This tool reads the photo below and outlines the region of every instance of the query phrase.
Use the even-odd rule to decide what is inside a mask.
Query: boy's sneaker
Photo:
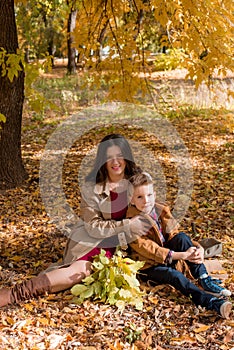
[[[232,303],[228,301],[226,301],[222,299],[216,298],[212,298],[210,302],[211,304],[208,309],[214,310],[219,313],[220,316],[226,319],[230,319],[229,318],[232,308]]]
[[[209,275],[208,277],[202,278],[199,279],[199,283],[203,289],[211,294],[212,294],[219,297],[227,297],[231,296],[231,292],[223,287],[215,283]]]

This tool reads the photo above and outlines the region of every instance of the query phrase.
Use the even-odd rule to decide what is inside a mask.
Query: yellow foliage
[[[21,52],[13,53],[7,53],[7,52],[4,48],[0,48],[0,59],[1,75],[4,76],[2,77],[7,76],[11,82],[13,81],[14,77],[18,77],[18,72],[22,70],[22,62],[23,56],[19,53]]]
[[[14,3],[17,4],[26,4],[28,0],[14,0]]]
[[[106,1],[103,7],[101,0],[95,0],[91,2],[85,0],[80,8],[76,28],[74,32],[76,48],[79,48],[85,58],[85,64],[91,69],[97,71],[106,82],[111,83],[109,97],[113,99],[124,99],[131,100],[139,89],[139,72],[147,70],[144,47],[144,27],[147,23],[147,16],[153,13],[155,20],[155,26],[159,24],[164,28],[166,34],[162,34],[162,46],[169,42],[172,48],[180,48],[183,52],[183,66],[188,69],[188,76],[194,80],[197,88],[204,81],[208,80],[219,67],[224,73],[229,69],[233,70],[233,40],[234,4],[227,1],[213,0],[208,1],[200,0],[196,1],[196,7],[191,0],[170,0],[145,2],[138,0],[131,3],[127,1]],[[109,53],[105,61],[100,62],[100,58],[94,55],[89,57],[91,50],[98,51],[100,47],[100,34],[105,30],[105,41],[101,44],[109,48]],[[143,15],[139,26],[138,22],[140,10]],[[96,76],[93,83],[98,84]],[[134,61],[137,56],[137,63]]]
[[[149,25],[149,17],[151,26],[159,29],[161,37],[161,47],[167,47],[181,50],[181,65],[188,70],[188,77],[193,79],[197,87],[203,82],[207,82],[218,69],[224,76],[228,70],[234,70],[233,50],[234,46],[233,34],[234,12],[234,2],[227,0],[197,0],[195,5],[193,0],[154,0],[150,1],[136,0],[131,2],[124,0],[108,0],[104,2],[100,0],[69,2],[65,5],[63,1],[58,0],[52,3],[48,0],[43,3],[30,0],[14,1],[19,8],[22,4],[32,4],[28,8],[32,11],[36,6],[38,13],[44,10],[46,15],[51,16],[56,8],[56,17],[53,24],[59,31],[64,26],[63,32],[66,33],[66,22],[71,8],[76,8],[78,12],[75,29],[72,35],[74,39],[74,45],[78,51],[83,65],[88,68],[86,85],[99,87],[103,84],[109,88],[109,99],[132,102],[141,89],[142,94],[147,93],[148,83],[139,79],[140,75],[150,72],[148,61],[149,54],[145,49],[148,45],[144,35]],[[7,75],[11,82],[21,69],[22,56],[9,54],[0,52],[0,62],[2,69],[2,75]],[[26,88],[37,75],[33,69],[27,68],[26,83]],[[21,46],[26,48],[27,44],[21,30],[18,36],[22,39]],[[107,52],[103,59],[101,51],[105,48]],[[33,33],[37,35],[38,28],[34,26]],[[5,54],[4,63],[1,59],[2,54]]]
[[[0,122],[4,122],[5,124],[6,120],[5,114],[4,116],[1,112],[0,115]]]

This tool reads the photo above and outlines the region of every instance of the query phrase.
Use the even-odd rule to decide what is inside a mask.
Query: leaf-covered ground
[[[81,349],[85,350],[106,349],[120,350],[124,349],[145,350],[158,349],[229,350],[234,348],[234,327],[233,312],[230,320],[224,320],[213,313],[194,306],[191,301],[169,286],[141,286],[147,291],[142,312],[128,306],[122,314],[117,311],[115,307],[89,301],[80,306],[72,304],[72,297],[69,291],[46,296],[15,306],[5,307],[0,310],[0,349]],[[198,240],[205,237],[215,237],[223,242],[223,255],[219,258],[227,274],[225,285],[234,292],[233,254],[234,248],[233,224],[233,114],[229,112],[197,113],[191,110],[191,114],[179,114],[170,121],[179,133],[189,151],[193,167],[194,188],[189,210],[181,224],[182,228]],[[37,274],[53,262],[61,258],[66,240],[47,215],[40,197],[39,184],[39,166],[42,153],[49,135],[54,129],[57,123],[55,113],[48,114],[45,119],[38,119],[26,113],[23,128],[23,155],[29,178],[25,186],[0,193],[1,214],[0,231],[1,252],[0,269],[1,285],[8,286]],[[160,161],[167,183],[167,201],[172,207],[177,193],[177,171],[168,151],[153,137],[143,130],[126,125],[119,125],[113,129],[110,124],[100,131],[94,130],[83,136],[81,141],[73,147],[65,162],[64,179],[64,188],[69,202],[79,215],[79,190],[77,180],[77,168],[85,155],[109,130],[122,133],[128,138],[140,142],[152,152]]]

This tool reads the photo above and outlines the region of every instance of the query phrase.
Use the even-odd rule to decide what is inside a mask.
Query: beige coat
[[[129,219],[126,219],[118,221],[111,219],[111,206],[110,191],[108,183],[92,184],[94,183],[86,183],[81,192],[82,194],[80,220],[76,224],[69,227],[69,233],[67,233],[68,238],[62,262],[56,263],[50,266],[46,271],[46,272],[59,267],[69,266],[70,264],[86,254],[99,244],[104,239],[124,232],[124,234],[128,235],[130,234],[129,223]]]

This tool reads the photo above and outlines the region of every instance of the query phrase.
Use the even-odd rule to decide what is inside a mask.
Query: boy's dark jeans
[[[175,270],[176,261],[174,261],[170,266],[161,264],[151,267],[142,271],[140,278],[144,281],[150,280],[158,284],[168,284],[174,287],[186,296],[191,296],[192,300],[196,305],[200,305],[209,309],[213,309],[212,303],[212,299],[214,299],[214,296],[202,290],[190,281],[184,274],[179,271]],[[165,248],[166,247],[174,251],[186,251],[189,247],[193,246],[192,242],[189,236],[182,232],[179,233],[179,234],[173,237],[170,241],[165,244]],[[187,262],[191,273],[194,278],[197,279],[203,274],[207,272],[206,268],[204,264],[198,264]]]

